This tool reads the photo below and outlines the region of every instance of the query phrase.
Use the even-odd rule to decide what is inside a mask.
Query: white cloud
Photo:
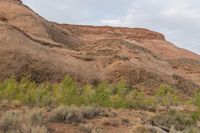
[[[164,33],[169,40],[173,42],[180,47],[183,47],[191,50],[196,52],[200,54],[200,8],[199,10],[200,2],[193,0],[169,0],[165,2],[166,1],[156,0],[135,0],[133,4],[128,8],[126,16],[122,16],[119,18],[109,19],[109,18],[101,20],[102,25],[126,26],[135,27],[143,27],[158,31]]]

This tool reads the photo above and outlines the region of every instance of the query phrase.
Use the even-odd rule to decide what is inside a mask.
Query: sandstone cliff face
[[[186,50],[178,48],[174,45],[166,41],[164,36],[159,33],[145,29],[133,28],[107,27],[107,26],[102,27],[71,25],[65,24],[61,25],[47,21],[22,4],[20,1],[14,0],[0,0],[0,80],[3,80],[14,74],[20,79],[22,76],[27,76],[39,83],[47,80],[53,82],[60,81],[67,74],[71,76],[79,82],[95,83],[103,80],[107,80],[111,82],[116,82],[122,78],[126,80],[135,87],[149,90],[157,87],[163,83],[171,84],[185,90],[188,92],[200,85],[200,71],[198,71],[199,66],[200,56]],[[186,80],[189,84],[183,84]],[[181,87],[177,86],[182,83]]]
[[[73,33],[77,35],[78,35],[79,38],[87,42],[90,42],[101,39],[113,38],[118,39],[129,39],[135,41],[142,42],[145,40],[161,40],[165,41],[165,37],[161,34],[156,32],[145,29],[139,28],[126,28],[118,27],[100,26],[101,27],[94,26],[90,26],[74,25],[64,24],[63,27],[69,30]],[[86,36],[90,36],[89,35],[93,37],[90,39],[86,38]]]
[[[99,26],[101,27],[93,26],[87,26],[75,25],[63,24],[63,27],[67,29],[78,36],[78,38],[82,40],[87,43],[90,43],[98,40],[105,39],[121,39],[131,43],[134,43],[147,49],[148,49],[156,54],[160,57],[164,59],[177,59],[182,58],[200,60],[200,56],[196,54],[191,52],[184,49],[177,48],[175,45],[165,40],[165,36],[160,33],[140,28],[129,28],[117,27]]]
[[[74,48],[79,46],[80,42],[75,38],[73,36],[69,31],[65,30],[64,30],[59,26],[55,24],[51,23],[50,23],[42,18],[27,7],[23,5],[20,1],[16,0],[1,0],[0,7],[0,15],[1,23],[11,26],[19,30],[25,34],[25,35],[31,39],[39,42],[42,44],[47,45],[60,47],[65,46],[69,48]]]

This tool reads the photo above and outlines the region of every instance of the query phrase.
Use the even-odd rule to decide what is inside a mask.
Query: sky
[[[200,0],[141,0],[23,0],[23,2],[43,17],[51,21],[54,21],[59,23],[63,23],[93,25],[101,25],[118,26],[135,28],[136,27],[147,28],[155,31],[160,32],[165,35],[166,39],[179,47],[187,49],[199,54],[200,54]]]

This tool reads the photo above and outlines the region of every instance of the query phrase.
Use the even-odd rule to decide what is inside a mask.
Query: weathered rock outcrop
[[[151,51],[159,56],[164,59],[178,59],[182,58],[199,60],[200,62],[200,56],[196,54],[191,52],[184,49],[178,48],[170,42],[166,41],[164,36],[160,33],[140,28],[125,28],[121,27],[95,26],[89,26],[75,25],[63,24],[63,27],[75,34],[80,39],[87,43],[89,43],[104,39],[121,39],[131,43],[133,43],[143,47]]]
[[[25,75],[39,83],[47,80],[53,82],[61,81],[66,74],[70,75],[79,82],[84,82],[95,83],[103,80],[107,80],[111,82],[116,82],[122,78],[127,80],[131,84],[137,88],[150,90],[157,87],[163,83],[171,84],[175,86],[182,83],[178,81],[188,81],[191,85],[184,84],[182,85],[190,91],[195,85],[200,84],[200,72],[192,68],[197,66],[192,64],[200,61],[200,56],[186,50],[178,48],[174,45],[166,41],[164,36],[159,33],[145,29],[133,28],[111,27],[101,27],[89,26],[69,25],[65,24],[61,25],[48,21],[41,17],[19,1],[17,0],[0,0],[0,80],[3,80],[12,75],[16,75],[19,79]],[[183,58],[189,60],[183,67],[180,61]],[[184,68],[189,66],[191,70]],[[179,78],[175,77],[172,75],[178,75]]]

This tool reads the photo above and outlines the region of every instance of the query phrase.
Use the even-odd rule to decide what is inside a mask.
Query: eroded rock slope
[[[111,82],[116,82],[122,78],[126,80],[135,87],[142,89],[155,88],[164,83],[171,84],[183,90],[187,93],[200,86],[200,73],[199,68],[200,56],[189,51],[179,48],[165,40],[164,35],[156,32],[145,29],[135,28],[109,27],[82,26],[78,25],[58,24],[46,20],[34,12],[28,7],[22,4],[22,2],[18,0],[0,0],[0,80],[4,80],[12,75],[16,75],[19,79],[25,75],[39,83],[47,80],[53,82],[61,81],[66,74],[71,76],[76,80],[80,82],[90,83],[94,84],[103,80],[107,80]]]

